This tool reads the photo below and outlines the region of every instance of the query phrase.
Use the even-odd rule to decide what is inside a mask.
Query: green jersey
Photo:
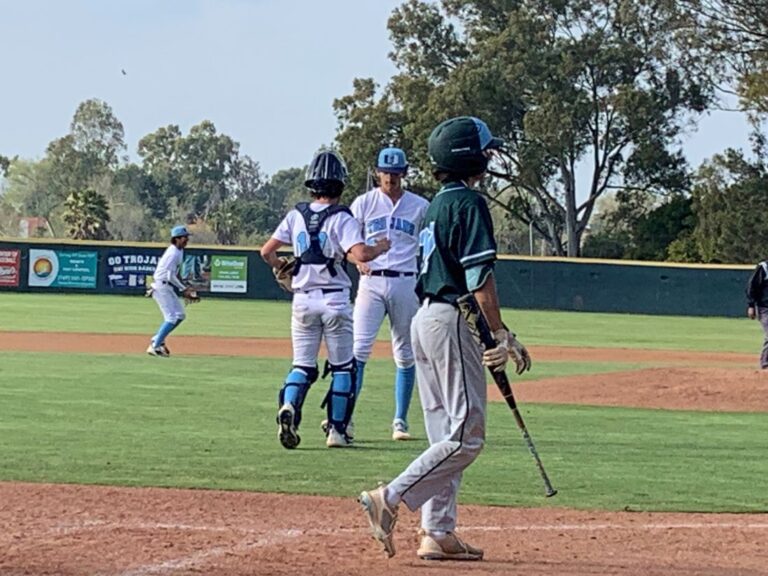
[[[416,289],[420,299],[429,297],[451,303],[468,292],[465,270],[486,264],[493,264],[496,259],[496,245],[490,212],[484,198],[461,182],[450,182],[445,184],[431,202],[424,217],[424,227],[420,233],[421,267]]]

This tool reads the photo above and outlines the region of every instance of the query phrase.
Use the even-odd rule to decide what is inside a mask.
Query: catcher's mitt
[[[282,289],[288,292],[292,292],[292,286],[293,272],[296,264],[296,260],[294,256],[289,256],[285,257],[279,257],[280,264],[272,269],[276,281]]]
[[[200,302],[201,298],[195,290],[188,288],[183,292],[183,296],[185,304],[188,305]]]

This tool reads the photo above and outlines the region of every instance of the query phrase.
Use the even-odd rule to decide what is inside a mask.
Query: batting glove
[[[524,345],[517,340],[515,334],[509,332],[505,329],[499,329],[492,334],[497,343],[497,347],[486,350],[483,355],[483,364],[495,372],[503,371],[511,355],[516,365],[515,373],[520,374],[525,371],[530,369],[531,365],[531,360],[528,352]]]

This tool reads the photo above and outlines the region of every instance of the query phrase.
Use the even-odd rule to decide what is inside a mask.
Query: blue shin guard
[[[326,366],[332,375],[331,385],[323,404],[327,409],[328,424],[340,433],[346,435],[346,430],[353,413],[356,397],[356,376],[355,362],[353,359],[349,364],[342,366]]]
[[[395,419],[407,422],[407,417],[413,390],[415,381],[415,365],[407,368],[402,368],[398,367],[396,371],[395,386]]]
[[[280,390],[278,398],[279,408],[288,403],[293,406],[295,413],[294,423],[297,428],[301,419],[301,410],[308,390],[311,385],[317,378],[317,368],[312,368],[300,367],[294,366],[287,376],[285,382]]]

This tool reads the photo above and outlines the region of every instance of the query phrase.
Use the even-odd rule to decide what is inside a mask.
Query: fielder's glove
[[[530,356],[525,346],[516,339],[516,335],[502,328],[494,332],[493,335],[497,343],[497,347],[486,350],[483,354],[483,364],[495,372],[503,371],[511,354],[516,365],[515,371],[518,375],[531,368],[531,361]]]
[[[294,256],[289,256],[285,257],[279,257],[279,265],[273,268],[273,274],[278,285],[284,290],[288,292],[292,292],[292,288],[293,272],[296,264],[296,260]]]
[[[188,287],[183,291],[182,295],[184,299],[185,304],[188,305],[200,302],[201,298],[195,290]]]

